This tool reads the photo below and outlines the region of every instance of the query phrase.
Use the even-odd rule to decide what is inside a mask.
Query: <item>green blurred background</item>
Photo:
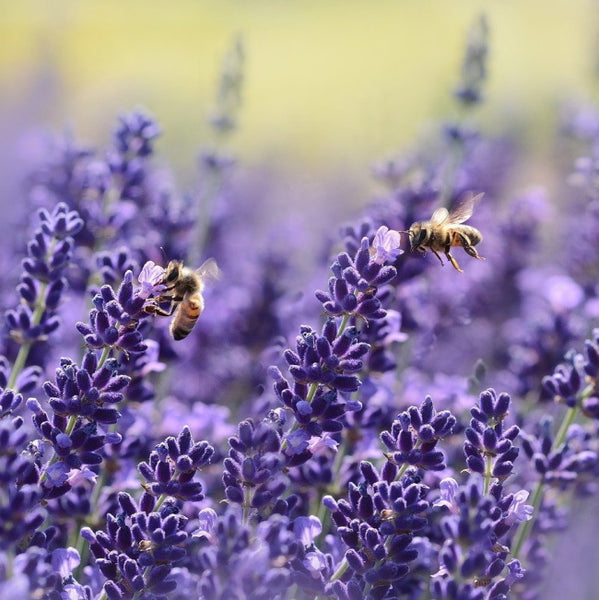
[[[304,0],[286,1],[182,0],[167,2],[140,0],[63,0],[54,2],[1,2],[0,40],[1,119],[14,133],[3,137],[4,155],[17,140],[17,126],[28,130],[43,125],[58,131],[70,126],[77,138],[95,145],[106,144],[117,115],[142,105],[161,122],[164,132],[158,151],[184,175],[193,171],[198,149],[213,142],[206,118],[213,109],[223,56],[237,34],[243,37],[246,55],[240,129],[229,139],[229,148],[248,167],[269,164],[296,178],[313,178],[325,174],[345,179],[351,195],[366,191],[370,164],[411,146],[439,118],[455,116],[450,93],[457,81],[467,30],[478,14],[486,12],[490,28],[490,76],[485,103],[476,113],[488,132],[519,129],[531,145],[531,157],[541,151],[554,122],[556,102],[567,96],[584,96],[592,92],[597,58],[598,4],[589,0],[497,0],[486,2],[470,0]]]

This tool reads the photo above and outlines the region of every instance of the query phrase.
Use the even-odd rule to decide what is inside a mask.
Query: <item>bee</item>
[[[407,232],[410,242],[411,250],[425,254],[427,249],[432,251],[443,265],[443,261],[438,252],[444,252],[448,260],[457,271],[463,272],[459,265],[450,252],[452,246],[462,246],[468,255],[480,260],[486,260],[473,248],[484,239],[479,230],[471,226],[462,224],[471,217],[474,205],[483,195],[482,193],[475,196],[471,195],[450,212],[444,207],[436,208],[429,221],[414,222]]]
[[[155,298],[153,303],[145,305],[144,311],[161,316],[170,316],[174,314],[170,327],[170,331],[174,340],[181,340],[189,335],[204,309],[204,299],[202,294],[206,280],[216,279],[221,275],[215,259],[208,259],[196,270],[184,266],[182,262],[174,260],[169,262],[160,281],[165,287],[161,295]],[[162,309],[159,305],[170,301],[168,309]]]

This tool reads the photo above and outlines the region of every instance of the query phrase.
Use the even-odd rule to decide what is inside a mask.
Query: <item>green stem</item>
[[[8,581],[12,580],[13,572],[14,550],[9,548],[6,552],[6,567],[5,580]]]
[[[484,487],[483,492],[485,495],[489,493],[490,484],[492,476],[492,457],[487,455],[486,460],[486,465],[484,477]]]
[[[297,598],[298,594],[298,588],[297,584],[293,584],[288,590],[285,595],[286,600],[294,600]]]
[[[162,494],[158,499],[156,502],[156,504],[154,507],[153,512],[156,512],[161,507],[164,502],[168,497],[168,495],[166,494]]]
[[[107,346],[103,348],[102,353],[98,362],[98,366],[97,367],[98,369],[102,367],[106,361],[109,355],[112,348],[108,346]]]
[[[15,385],[18,376],[25,365],[28,355],[33,344],[33,341],[27,341],[21,345],[7,384],[7,389],[13,389]],[[39,324],[46,309],[45,300],[46,291],[48,283],[42,281],[38,294],[39,301],[36,303],[36,307],[31,320],[32,327]],[[45,260],[49,261],[52,255],[57,239],[52,237],[48,249],[45,255]]]
[[[533,507],[533,517],[527,521],[524,521],[518,530],[512,550],[512,555],[514,558],[518,558],[524,543],[532,527],[537,515],[542,501],[544,481],[542,478],[537,484],[532,497],[531,503]]]
[[[65,433],[70,436],[72,432],[77,421],[77,417],[74,415],[70,415],[69,420],[65,429]]]
[[[339,473],[348,448],[348,442],[347,435],[344,434],[340,448],[338,450],[332,467],[333,481],[337,481],[337,476]],[[311,515],[315,512],[322,525],[322,531],[319,537],[319,541],[325,534],[326,530],[325,521],[329,516],[330,514],[322,502],[322,498],[319,498],[317,510],[311,510]]]
[[[75,570],[73,574],[76,580],[79,581],[83,568],[87,563],[87,559],[89,552],[89,545],[85,544],[85,540],[80,534],[80,526],[76,544],[73,544],[79,553],[80,559],[80,564]],[[100,473],[93,490],[90,500],[90,504],[92,508],[97,507],[102,490],[103,491],[107,476],[106,468],[103,468]],[[89,519],[86,524],[90,524]]]
[[[338,328],[337,335],[338,336],[339,336],[343,333],[347,326],[349,322],[350,316],[349,314],[344,314]]]
[[[249,521],[249,516],[251,504],[252,496],[251,489],[247,486],[244,491],[244,498],[243,507],[242,520],[245,525],[247,525]]]
[[[568,430],[573,423],[575,419],[577,412],[577,407],[572,407],[574,408],[569,408],[563,420],[552,446],[552,449],[556,449],[560,448],[563,444],[565,442]],[[584,390],[581,397],[587,397]]]
[[[309,403],[312,401],[318,388],[318,384],[316,383],[311,383],[306,397],[306,401]]]
[[[331,581],[335,581],[341,578],[347,569],[349,565],[349,564],[345,558],[344,558],[337,570],[333,575],[331,578]]]
[[[330,513],[322,502],[322,493],[318,499],[318,503],[316,509],[310,511],[310,515],[315,513],[322,526],[322,531],[316,539],[315,541],[317,548],[323,542],[325,536],[328,531],[329,525],[331,518]],[[332,467],[333,481],[338,481],[338,475],[341,469],[344,457],[345,457],[349,446],[347,434],[343,436],[341,445],[337,453]]]
[[[514,558],[518,558],[522,549],[523,545],[531,530],[538,515],[543,497],[544,480],[540,479],[537,484],[533,493],[531,503],[533,507],[532,518],[522,523],[517,532],[512,550],[512,554]],[[569,408],[561,424],[560,428],[552,445],[552,451],[561,447],[565,441],[568,430],[574,421],[577,413],[577,407]],[[581,396],[588,392],[584,390]]]
[[[144,571],[142,576],[144,583],[144,585],[147,581],[149,575],[152,568],[152,566],[147,566]],[[148,590],[145,589],[141,589],[142,590],[137,591],[132,598],[132,600],[138,600],[139,597],[140,599],[141,594]],[[144,587],[145,588],[145,584]]]
[[[15,385],[18,376],[25,365],[30,350],[33,345],[33,341],[27,341],[22,344],[14,363],[9,380],[7,384],[7,388],[13,389]],[[37,304],[36,309],[32,317],[32,326],[35,326],[39,324],[45,311],[45,304],[44,299],[47,286],[47,283],[42,283],[39,292],[40,302]]]
[[[32,342],[25,342],[20,348],[14,363],[11,373],[10,377],[7,383],[7,389],[14,389],[16,382],[18,376],[22,370],[26,362],[30,349],[32,345]]]

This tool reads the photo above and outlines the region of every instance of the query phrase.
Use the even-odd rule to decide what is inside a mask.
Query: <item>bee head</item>
[[[168,286],[173,284],[179,280],[181,274],[182,264],[178,261],[170,261],[165,271],[163,280],[164,284]]]
[[[410,241],[411,251],[426,243],[429,236],[429,233],[427,229],[422,227],[422,224],[418,222],[413,224],[408,231]]]

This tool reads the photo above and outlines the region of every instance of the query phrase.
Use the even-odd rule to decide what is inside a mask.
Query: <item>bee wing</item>
[[[462,223],[468,220],[472,215],[475,203],[483,197],[484,193],[481,193],[475,196],[471,194],[462,201],[453,209],[449,215],[449,223]]]
[[[214,258],[208,258],[196,271],[196,272],[202,280],[213,281],[220,278],[221,272]]]
[[[439,225],[445,222],[449,218],[449,214],[448,210],[444,207],[440,207],[435,210],[432,215],[430,220],[430,224],[434,226]]]

